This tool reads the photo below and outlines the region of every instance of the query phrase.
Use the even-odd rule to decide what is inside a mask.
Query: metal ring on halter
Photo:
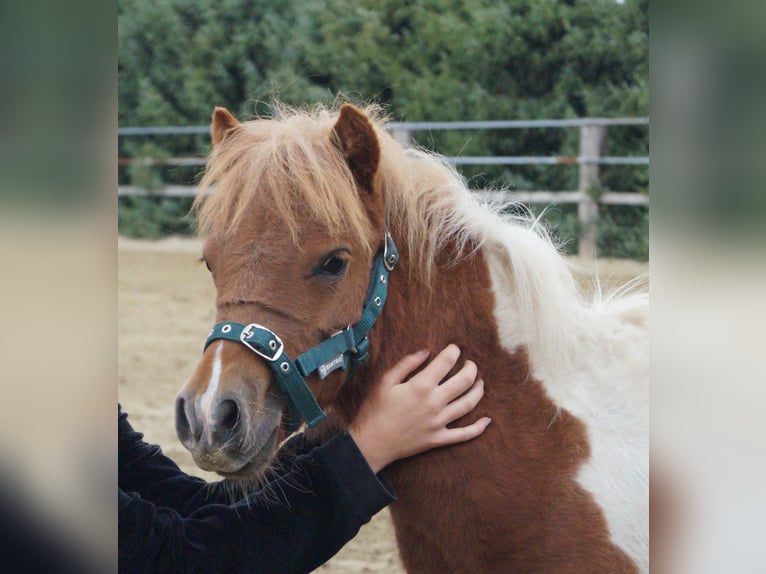
[[[389,244],[392,240],[389,232],[386,229],[384,239],[384,248],[383,261],[385,266],[388,271],[392,271],[394,267],[397,260],[397,257],[395,253],[389,253],[388,248]]]

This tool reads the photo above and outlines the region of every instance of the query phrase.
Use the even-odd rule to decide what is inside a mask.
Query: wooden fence
[[[533,204],[553,204],[566,203],[578,205],[578,216],[582,229],[578,245],[578,254],[585,257],[595,257],[599,217],[598,205],[633,205],[648,206],[648,195],[634,191],[611,191],[599,194],[592,194],[593,189],[600,189],[599,165],[643,165],[648,167],[649,157],[638,156],[608,157],[601,155],[609,126],[636,125],[649,125],[649,118],[582,118],[580,119],[444,122],[392,122],[386,126],[394,138],[405,146],[413,141],[413,133],[420,131],[547,128],[578,128],[580,135],[578,156],[494,156],[482,157],[464,156],[447,158],[456,165],[550,165],[579,164],[579,181],[577,190],[561,191],[475,191],[478,195]],[[183,135],[208,134],[208,126],[169,127],[132,127],[120,128],[117,134],[121,137],[159,135]],[[188,197],[196,194],[196,187],[191,185],[168,185],[156,190],[148,190],[133,186],[118,186],[118,196],[137,196],[158,195],[168,197]],[[147,158],[118,158],[119,165],[131,164],[204,167],[204,157],[159,159]]]

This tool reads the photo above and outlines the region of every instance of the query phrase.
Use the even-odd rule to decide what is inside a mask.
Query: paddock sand
[[[173,237],[158,241],[133,240],[122,238],[118,239],[118,359],[119,399],[124,410],[128,412],[133,426],[145,434],[145,440],[161,445],[165,453],[187,472],[211,480],[218,480],[219,476],[199,470],[177,439],[174,430],[174,398],[198,361],[204,339],[215,320],[213,287],[206,268],[197,261],[201,253],[201,242],[194,238]],[[373,572],[383,574],[404,574],[397,554],[389,513],[385,509],[360,531],[359,535],[317,571],[329,574],[345,574]],[[632,261],[598,260],[598,272],[604,283],[622,282],[647,271],[649,265]]]

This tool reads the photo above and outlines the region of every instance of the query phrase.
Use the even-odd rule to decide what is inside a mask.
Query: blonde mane
[[[338,114],[319,106],[308,111],[279,106],[270,118],[244,122],[227,134],[223,144],[214,147],[208,159],[208,167],[200,183],[194,206],[198,213],[199,231],[204,235],[234,232],[247,212],[258,217],[265,215],[251,212],[255,205],[267,205],[286,224],[297,244],[300,236],[299,215],[308,215],[334,235],[348,233],[367,238],[369,221],[359,201],[353,178],[340,151],[333,143],[332,130]],[[455,204],[473,199],[459,174],[437,155],[417,150],[405,150],[385,130],[385,119],[378,106],[370,105],[365,110],[374,125],[381,148],[380,169],[389,227],[406,230],[407,237],[398,239],[405,242],[418,270],[428,270],[434,254],[449,242],[457,242],[459,251],[477,237],[471,237]]]
[[[464,257],[481,248],[497,265],[495,292],[501,312],[506,300],[513,299],[514,315],[507,328],[522,329],[535,363],[567,365],[566,355],[575,354],[586,314],[592,307],[581,295],[574,273],[538,220],[531,217],[503,215],[506,205],[485,203],[467,188],[464,178],[441,156],[424,150],[404,148],[385,131],[385,119],[378,106],[369,106],[364,110],[373,123],[381,149],[379,170],[386,207],[387,226],[406,235],[395,238],[410,254],[411,271],[429,282],[436,255],[448,244],[457,247],[457,257]],[[256,214],[256,218],[278,216],[283,220],[298,245],[300,239],[299,214],[325,226],[331,235],[350,233],[360,237],[369,237],[369,221],[359,200],[353,177],[331,135],[338,113],[319,107],[303,111],[280,106],[271,118],[244,122],[227,135],[222,145],[214,147],[195,204],[198,210],[201,233],[231,233],[253,207],[256,194],[269,194],[256,204],[269,206],[273,213]],[[215,192],[207,195],[214,184]]]
[[[208,167],[201,181],[194,208],[198,210],[199,229],[202,234],[230,234],[241,224],[246,213],[262,221],[275,215],[284,221],[297,245],[300,241],[300,230],[297,223],[299,214],[307,214],[316,221],[325,225],[331,235],[351,233],[359,237],[367,237],[369,223],[358,200],[353,179],[340,153],[332,143],[330,136],[335,117],[318,107],[313,114],[279,108],[273,118],[243,122],[228,133],[221,144],[214,147],[208,159]],[[266,213],[252,212],[259,206],[270,211]],[[208,194],[215,185],[215,193]]]

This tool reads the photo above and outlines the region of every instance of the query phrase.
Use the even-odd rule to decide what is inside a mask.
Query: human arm
[[[184,517],[208,504],[231,504],[243,497],[242,487],[238,488],[229,480],[210,482],[183,472],[176,463],[164,454],[158,445],[148,443],[143,440],[143,434],[134,429],[128,419],[128,415],[118,404],[118,486],[122,491],[139,493],[142,498],[158,506],[171,508]],[[291,459],[310,451],[317,444],[307,444],[302,434],[296,434],[283,445],[282,452],[289,454]]]
[[[158,506],[144,499],[138,493],[119,490],[119,572],[251,572],[288,573],[309,572],[330,558],[377,512],[395,498],[384,482],[373,474],[350,436],[343,432],[305,455],[297,457],[290,471],[269,484],[267,488],[251,495],[234,504],[208,504],[184,517],[172,508]]]

